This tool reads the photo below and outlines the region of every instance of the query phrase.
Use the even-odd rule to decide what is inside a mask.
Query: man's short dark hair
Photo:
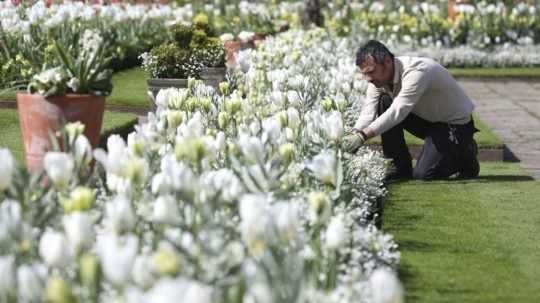
[[[389,56],[392,61],[394,60],[394,56],[388,49],[385,45],[380,42],[376,40],[370,40],[359,48],[356,54],[356,65],[361,66],[365,61],[368,56],[372,56],[377,64],[383,64],[386,57]]]

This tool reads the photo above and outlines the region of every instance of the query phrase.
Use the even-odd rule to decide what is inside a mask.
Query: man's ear
[[[385,56],[384,62],[386,66],[392,65],[393,63],[393,61],[391,57],[387,55],[388,56]]]

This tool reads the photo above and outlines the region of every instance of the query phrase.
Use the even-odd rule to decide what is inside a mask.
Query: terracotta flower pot
[[[65,122],[72,122],[79,121],[85,125],[84,135],[88,138],[93,148],[97,147],[99,142],[105,103],[105,97],[101,96],[69,94],[64,96],[50,97],[45,97],[39,94],[17,93],[17,104],[21,129],[23,138],[27,168],[32,171],[36,171],[42,169],[43,165],[42,161],[45,153],[50,150],[52,146],[50,140],[49,133],[59,130]]]
[[[240,41],[233,40],[229,40],[224,43],[226,59],[226,65],[230,67],[235,66],[236,64],[236,53],[240,51],[243,47],[243,43]]]

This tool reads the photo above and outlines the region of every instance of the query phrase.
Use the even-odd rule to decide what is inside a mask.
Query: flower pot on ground
[[[64,123],[78,121],[85,125],[84,134],[88,139],[93,148],[97,147],[99,142],[104,111],[105,103],[105,97],[101,96],[89,95],[67,94],[63,96],[47,97],[39,94],[21,93],[17,93],[17,104],[21,128],[25,151],[25,158],[28,170],[37,171],[42,168],[42,160],[46,152],[51,150],[52,144],[50,141],[50,136],[60,129]]]
[[[141,55],[142,61],[142,67],[149,76],[147,81],[152,110],[156,108],[155,99],[160,89],[171,88],[180,88],[187,87],[188,78],[202,79],[205,84],[212,86],[217,89],[219,83],[225,79],[225,52],[223,44],[219,38],[211,36],[214,32],[207,23],[199,21],[192,26],[188,26],[180,24],[175,25],[172,30],[174,38],[174,42],[165,43],[154,47],[151,51]]]
[[[41,169],[43,158],[46,152],[52,149],[51,135],[60,129],[64,123],[80,121],[84,126],[84,132],[93,148],[98,146],[104,110],[105,97],[112,92],[112,71],[109,67],[112,59],[106,52],[106,43],[98,31],[86,30],[78,47],[65,49],[57,42],[53,43],[56,56],[54,60],[56,67],[45,69],[39,74],[34,75],[28,86],[28,93],[17,93],[17,103],[26,157],[27,166],[30,171],[37,171]],[[61,147],[64,142],[60,142]]]

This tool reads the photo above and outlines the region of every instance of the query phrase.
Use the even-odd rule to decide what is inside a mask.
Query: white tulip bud
[[[92,221],[90,217],[87,213],[76,212],[71,214],[63,216],[63,226],[69,242],[74,252],[78,252],[89,245],[93,242],[93,232]]]
[[[69,183],[72,177],[73,173],[74,165],[74,161],[70,155],[65,153],[59,152],[48,152],[44,158],[44,167],[49,177],[53,183],[57,188],[65,188]]]
[[[328,249],[333,250],[340,248],[344,244],[347,239],[347,232],[348,234],[347,228],[345,224],[345,218],[340,215],[332,218],[330,222],[326,231],[326,240],[325,244]]]
[[[4,190],[10,186],[14,167],[15,167],[15,162],[13,157],[11,153],[8,149],[0,148],[0,192]]]
[[[389,270],[390,269],[381,268],[374,271],[371,276],[369,280],[371,288],[372,294],[372,298],[374,303],[400,303],[404,302],[403,293],[403,288],[396,275],[396,274]]]
[[[71,257],[71,253],[67,248],[69,243],[63,233],[55,231],[49,229],[42,235],[39,246],[39,251],[40,255],[48,266],[58,267],[62,267],[70,263]]]

